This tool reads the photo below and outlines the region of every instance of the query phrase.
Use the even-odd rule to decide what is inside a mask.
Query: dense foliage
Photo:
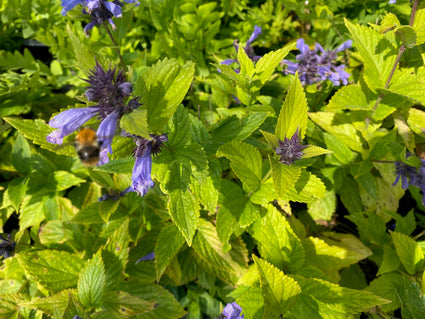
[[[333,318],[425,318],[425,33],[425,1],[319,0],[304,1],[290,0],[142,0],[138,1],[3,0],[0,9],[0,228],[0,318],[294,318],[298,319]],[[96,129],[100,149],[98,166],[85,167],[78,157],[73,145],[82,127]]]

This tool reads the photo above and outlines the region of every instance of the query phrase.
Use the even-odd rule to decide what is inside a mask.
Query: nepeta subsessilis
[[[223,314],[224,318],[229,319],[243,319],[244,317],[244,315],[241,316],[240,313],[242,312],[242,308],[235,302],[231,303],[228,303],[223,310]]]
[[[76,6],[76,5],[81,4],[83,7],[82,13],[91,15],[92,22],[86,25],[84,29],[85,34],[88,35],[88,32],[96,25],[100,25],[107,21],[108,21],[115,31],[116,27],[112,19],[114,17],[118,18],[122,17],[122,12],[121,8],[124,4],[118,0],[111,1],[99,0],[61,0],[62,10],[62,15],[67,15],[65,14]],[[125,2],[130,3],[135,3],[137,6],[140,3],[136,0],[124,0]]]
[[[97,115],[101,122],[96,133],[101,144],[100,158],[99,165],[103,164],[108,162],[108,154],[112,153],[111,143],[119,120],[124,113],[132,111],[140,105],[137,98],[133,98],[126,105],[125,100],[132,92],[132,87],[131,83],[126,81],[122,71],[118,71],[116,75],[116,68],[105,70],[96,61],[96,66],[91,72],[89,76],[86,80],[89,84],[85,94],[88,100],[99,104],[83,108],[69,109],[62,112],[52,118],[49,123],[50,126],[58,129],[47,136],[47,141],[51,143],[62,144],[64,137],[72,133],[89,120]]]
[[[335,86],[343,85],[347,85],[350,74],[345,71],[345,64],[337,64],[337,53],[342,51],[351,47],[353,41],[349,40],[347,41],[334,50],[325,50],[320,44],[316,43],[315,48],[311,50],[306,43],[305,45],[304,39],[297,39],[297,47],[301,53],[296,56],[297,63],[287,60],[283,60],[282,63],[288,66],[284,71],[289,74],[294,74],[298,72],[300,80],[303,84],[312,84],[329,79]],[[320,55],[317,53],[320,51]]]
[[[301,145],[302,142],[299,137],[298,129],[289,140],[286,136],[283,141],[279,141],[279,146],[275,150],[276,154],[281,156],[280,161],[285,164],[290,165],[297,160],[302,158],[303,154],[302,150],[309,145]]]

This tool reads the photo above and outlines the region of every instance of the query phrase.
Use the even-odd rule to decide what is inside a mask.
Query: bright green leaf
[[[78,285],[78,291],[79,299],[84,307],[89,308],[94,308],[98,307],[102,305],[104,296],[105,280],[105,269],[104,264],[101,257],[98,252],[92,259],[87,262],[85,266],[82,270],[79,276]]]
[[[139,136],[150,139],[147,118],[147,110],[143,109],[137,109],[129,113],[123,115],[120,120],[120,125],[122,129],[131,134]]]

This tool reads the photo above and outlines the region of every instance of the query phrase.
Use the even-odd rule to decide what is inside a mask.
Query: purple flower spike
[[[402,189],[406,190],[407,189],[409,184],[408,180],[409,178],[413,179],[413,184],[416,182],[414,181],[416,176],[417,168],[406,164],[400,161],[396,161],[394,164],[395,166],[395,170],[397,175],[395,180],[393,184],[391,185],[395,186],[401,178],[402,184]]]
[[[83,2],[83,0],[62,0],[61,3],[61,4],[63,8],[61,13],[64,17],[65,16],[67,12],[73,9],[74,7]]]
[[[136,261],[136,264],[142,261],[147,261],[154,260],[155,258],[155,253],[153,252],[150,253],[144,256]]]
[[[246,43],[247,48],[249,46],[250,46],[253,41],[261,34],[262,34],[262,28],[256,25],[255,24],[254,30],[250,37]]]
[[[387,3],[391,4],[395,4],[397,0],[389,0],[389,2]]]
[[[72,133],[89,120],[94,117],[99,109],[94,107],[92,108],[84,108],[70,109],[62,112],[52,118],[49,123],[51,127],[59,129],[59,130],[53,132],[47,136],[47,141],[51,143],[58,144],[62,144],[64,137]]]
[[[277,155],[281,155],[280,161],[285,164],[290,165],[297,160],[302,158],[303,154],[302,150],[309,145],[302,145],[299,136],[298,129],[289,140],[286,136],[283,141],[279,141],[279,146],[275,150]]]
[[[244,315],[240,316],[241,311],[242,313],[242,308],[235,302],[231,303],[228,303],[225,307],[223,311],[223,315],[228,319],[243,319],[244,317]]]

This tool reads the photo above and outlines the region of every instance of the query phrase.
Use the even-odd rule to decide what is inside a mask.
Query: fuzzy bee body
[[[86,166],[94,166],[98,164],[99,160],[100,150],[101,144],[97,137],[96,133],[93,129],[89,128],[83,128],[78,132],[76,136],[74,145],[77,153],[82,163]]]
[[[16,242],[10,239],[11,238],[10,233],[7,237],[7,239],[0,235],[0,256],[2,256],[5,258],[12,256],[16,246]]]

